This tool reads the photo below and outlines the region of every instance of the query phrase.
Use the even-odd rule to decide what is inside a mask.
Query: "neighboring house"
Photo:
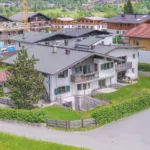
[[[58,47],[56,46],[40,45],[36,45],[32,47],[27,50],[29,57],[33,56],[38,60],[35,66],[39,72],[41,72],[45,77],[44,84],[47,95],[46,99],[50,102],[56,101],[60,101],[64,103],[68,102],[72,102],[73,105],[76,100],[84,95],[92,93],[95,90],[106,87],[112,86],[113,84],[117,84],[118,80],[119,80],[127,76],[133,79],[138,78],[138,50],[137,52],[138,47],[124,46],[116,46],[108,45],[92,44],[98,42],[94,40],[91,42],[87,41],[88,38],[80,41],[76,40],[76,42],[72,48],[69,47],[70,43],[65,40],[65,44]],[[17,54],[5,60],[2,62],[4,63],[12,65],[17,56]]]
[[[115,34],[120,34],[120,35],[129,30],[143,23],[150,23],[150,14],[132,14],[134,15],[130,14],[120,14],[112,18],[107,19],[103,22],[107,23],[107,31]]]
[[[149,50],[150,52],[150,24],[142,24],[138,26],[133,28],[127,32],[122,35],[124,37],[128,37],[129,39],[129,44],[132,45],[139,46],[143,47],[143,50]]]
[[[92,36],[91,37],[98,35],[96,36],[104,35],[108,35],[109,37],[109,33],[96,30],[88,29],[69,29],[68,28],[55,32],[51,33],[37,32],[28,32],[21,35],[14,36],[10,38],[9,37],[10,42],[16,43],[15,44],[15,46],[17,50],[21,48],[22,46],[26,46],[24,47],[27,48],[34,46],[32,45],[39,42],[49,43],[51,41],[55,42],[56,41],[60,42],[58,41],[65,39],[69,39],[76,38]]]
[[[65,17],[63,18],[59,18],[53,19],[51,20],[51,24],[52,28],[57,29],[68,28],[72,28],[73,27],[73,23],[74,19],[69,17]]]
[[[98,30],[106,30],[107,28],[107,27],[106,23],[103,23],[104,20],[106,20],[106,18],[98,17],[94,17],[90,16],[92,17],[85,17],[77,19],[73,26],[75,28],[88,28]]]
[[[40,31],[45,31],[45,28],[48,27],[49,29],[50,25],[50,18],[38,12],[28,12],[28,16],[29,30],[32,31],[38,31],[42,32]],[[16,14],[15,15],[10,17],[9,19],[15,22],[23,22],[23,16],[22,12],[20,12]]]
[[[23,33],[23,28],[22,24],[14,22],[11,22],[13,21],[5,17],[1,16],[0,17],[0,44],[1,42],[0,47],[0,51],[2,47],[4,47],[14,44],[12,43],[8,40],[9,37]]]

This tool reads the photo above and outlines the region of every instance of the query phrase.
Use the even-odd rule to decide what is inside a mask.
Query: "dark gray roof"
[[[103,54],[93,51],[88,52],[88,51],[71,50],[69,55],[66,55],[65,52],[65,48],[58,48],[57,46],[57,52],[55,53],[53,53],[53,47],[38,45],[32,47],[27,50],[29,58],[31,58],[34,54],[34,57],[38,60],[35,66],[36,67],[38,71],[49,74],[56,74],[65,70],[66,69],[67,69],[88,58],[92,56],[99,56],[112,59],[117,61],[121,61],[122,60],[113,56]],[[9,64],[13,64],[15,59],[17,58],[17,54],[2,61],[3,62]]]
[[[109,23],[126,23],[135,24],[139,24],[145,21],[150,19],[150,14],[137,14],[133,15],[129,14],[120,14],[116,16],[105,20],[104,22]]]
[[[53,36],[57,34],[58,33],[53,32],[55,33],[51,33],[39,32],[25,32],[24,35],[25,38],[24,39],[22,34],[14,36],[8,39],[10,39],[11,40],[23,42],[30,43],[35,43],[45,39]]]
[[[94,37],[88,37],[90,38],[86,38],[77,44],[82,45],[90,46],[94,44],[103,39],[104,38]]]
[[[137,49],[142,48],[137,46],[122,45],[97,45],[94,49],[95,52],[98,53],[111,56],[109,53],[117,49]]]
[[[23,16],[22,12],[18,12],[18,13],[14,15],[9,18],[10,20],[18,22],[22,22],[23,20]],[[48,17],[38,12],[28,12],[28,19],[38,14],[40,14],[46,17],[47,19]]]
[[[14,21],[22,22],[23,18],[23,13],[22,12],[18,12],[18,13],[14,15],[9,18],[10,19]],[[28,12],[28,18],[29,18],[39,13],[37,12]]]
[[[40,59],[38,60],[35,66],[36,67],[38,71],[45,73],[51,74],[55,74],[59,72],[68,67],[68,68],[72,65],[78,63],[78,61],[81,61],[91,56],[92,55],[91,53],[76,51],[70,51],[72,52],[68,55],[65,54],[65,49],[57,48],[57,53],[52,53],[53,48],[51,47],[41,46],[37,45],[33,47],[28,49],[27,51],[29,56],[29,58],[33,56],[33,54],[36,59]],[[9,64],[13,64],[15,59],[16,59],[17,55],[17,54],[4,60],[3,62]]]
[[[0,15],[0,22],[10,21],[11,23],[11,20],[5,17]]]
[[[102,31],[91,29],[87,29],[73,28],[65,28],[61,30],[58,32],[62,34],[60,35],[64,35],[68,36],[76,38],[74,37],[80,37],[84,35],[96,32],[100,34],[110,34],[108,32]]]

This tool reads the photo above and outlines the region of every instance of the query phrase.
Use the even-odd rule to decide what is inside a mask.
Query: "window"
[[[132,41],[135,42],[132,44],[136,45],[139,45],[139,41],[137,40]]]
[[[138,53],[138,58],[139,56],[139,51]]]
[[[135,59],[135,54],[133,54],[133,59]]]
[[[60,73],[59,72],[58,78],[66,78],[68,75],[68,70],[64,71]]]
[[[101,70],[105,70],[113,68],[114,63],[112,62],[109,63],[101,64]]]
[[[101,64],[101,70],[104,70],[104,64]]]
[[[116,31],[117,34],[119,34],[119,31]]]
[[[95,71],[99,71],[97,69],[97,64],[94,64]]]
[[[132,73],[135,73],[135,69],[133,67],[132,69]]]
[[[87,86],[86,82],[84,85],[83,83],[83,90],[86,90]]]
[[[83,72],[82,71],[82,66],[77,66],[79,67],[75,67],[75,73]]]
[[[21,47],[21,43],[19,41],[19,47]]]
[[[59,87],[54,90],[55,95],[63,94],[69,92],[70,92],[70,86],[61,86],[63,87]]]
[[[82,84],[77,84],[77,89],[78,91],[82,90]]]
[[[113,68],[113,64],[115,63],[111,62],[111,68]]]
[[[90,83],[88,83],[88,89],[90,89]]]

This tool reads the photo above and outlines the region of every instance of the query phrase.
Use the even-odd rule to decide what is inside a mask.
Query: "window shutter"
[[[101,70],[104,70],[104,64],[101,64]]]
[[[88,72],[89,74],[91,70],[90,69],[90,65],[88,65]]]
[[[55,95],[58,95],[58,89],[57,87],[54,91]]]
[[[69,92],[70,92],[70,86],[66,86],[66,91]]]

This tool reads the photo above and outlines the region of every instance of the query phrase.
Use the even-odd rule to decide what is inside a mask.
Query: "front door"
[[[102,88],[106,86],[106,79],[102,79],[104,80],[99,80],[99,88]]]

